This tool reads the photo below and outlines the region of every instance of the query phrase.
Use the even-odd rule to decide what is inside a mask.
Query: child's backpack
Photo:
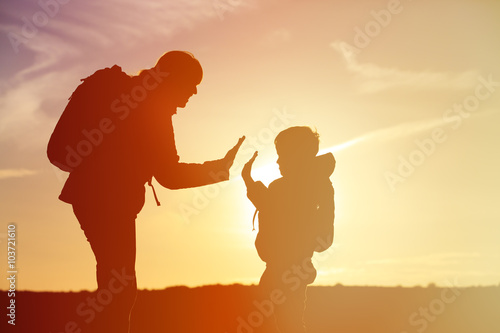
[[[312,249],[316,252],[323,252],[330,248],[333,243],[334,233],[334,220],[335,216],[334,191],[332,184],[329,178],[334,170],[336,162],[332,153],[328,153],[323,155],[317,156],[315,162],[314,175],[308,178],[307,182],[308,186],[302,186],[300,196],[302,201],[307,202],[306,206],[311,208],[307,212],[307,216],[302,216],[298,218],[307,221],[306,229],[300,237],[306,240],[306,248]],[[273,181],[268,189],[262,182],[254,182],[251,189],[249,187],[249,198],[256,207],[252,222],[253,226],[253,230],[255,230],[255,219],[259,213],[259,232],[256,242],[257,249],[262,260],[267,261],[269,251],[265,250],[271,247],[276,249],[275,244],[278,234],[284,233],[279,229],[287,226],[276,224],[276,220],[283,219],[282,205],[277,212],[273,207],[280,207],[275,201],[271,201],[270,198],[284,197],[286,189],[281,185],[277,195],[276,192],[269,196],[269,192],[274,184],[282,184],[283,178]],[[276,229],[269,238],[269,231],[265,231],[266,235],[261,234],[262,225],[267,219]],[[298,211],[294,211],[294,215],[287,215],[288,219],[297,217]],[[298,208],[301,204],[293,206]],[[305,196],[308,200],[302,200]],[[312,207],[316,207],[314,211]]]
[[[332,245],[334,236],[334,219],[335,215],[334,192],[333,186],[328,178],[333,173],[336,163],[335,159],[332,153],[328,153],[316,157],[318,168],[318,174],[322,174],[325,179],[321,181],[318,190],[321,197],[320,200],[324,203],[318,209],[316,218],[312,222],[316,229],[315,252],[324,252]]]
[[[130,78],[118,65],[112,67],[99,70],[87,78],[81,80],[82,82],[73,93],[52,134],[47,147],[47,154],[51,163],[64,171],[71,172],[91,160],[93,151],[97,150],[103,139],[103,135],[113,129],[113,119],[116,119],[116,115],[112,115],[112,103],[119,98]]]

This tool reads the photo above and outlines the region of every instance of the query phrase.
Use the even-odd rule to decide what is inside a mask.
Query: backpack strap
[[[154,196],[157,206],[161,206],[161,203],[159,201],[153,185],[152,182],[152,176],[148,181],[148,185],[151,186]]]
[[[253,227],[252,231],[255,231],[255,219],[259,211],[260,210],[256,209],[253,217],[252,223],[252,227]]]

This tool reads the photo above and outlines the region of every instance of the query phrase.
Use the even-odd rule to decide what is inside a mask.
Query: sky
[[[18,290],[71,291],[95,289],[95,260],[69,204],[57,200],[67,174],[50,165],[45,153],[48,139],[73,90],[82,79],[102,68],[117,64],[130,75],[151,67],[164,52],[177,49],[191,51],[204,67],[204,78],[188,105],[173,117],[177,148],[182,161],[195,162],[221,158],[242,134],[247,136],[231,171],[231,181],[205,187],[174,191],[155,186],[162,206],[157,207],[150,189],[146,189],[146,203],[137,220],[137,272],[139,288],[158,289],[176,285],[198,286],[210,284],[257,283],[266,265],[259,259],[253,244],[257,232],[252,231],[253,208],[239,174],[243,165],[257,149],[254,177],[268,184],[278,177],[273,139],[281,130],[294,125],[308,125],[319,131],[321,152],[333,152],[338,165],[332,176],[336,206],[334,247],[313,259],[319,274],[314,285],[376,285],[383,286],[448,285],[497,285],[500,281],[500,213],[497,207],[500,198],[499,155],[500,130],[500,2],[491,0],[406,0],[362,1],[223,0],[147,1],[7,0],[0,4],[0,269],[7,276],[7,226],[15,224]],[[7,279],[1,279],[0,289],[7,289]]]

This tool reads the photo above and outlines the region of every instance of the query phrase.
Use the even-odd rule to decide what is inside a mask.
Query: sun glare
[[[277,163],[273,162],[274,163],[268,163],[261,167],[257,168],[252,171],[252,176],[255,181],[261,181],[266,185],[268,185],[274,180],[281,177],[281,174],[278,167]]]

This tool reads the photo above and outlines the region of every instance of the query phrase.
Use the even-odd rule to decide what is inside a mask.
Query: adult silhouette
[[[75,91],[55,128],[48,145],[48,157],[53,164],[70,173],[59,198],[71,205],[96,258],[97,295],[89,306],[76,309],[85,322],[81,328],[85,331],[122,333],[129,332],[129,317],[136,297],[137,287],[135,270],[136,248],[135,220],[145,201],[145,184],[151,182],[153,176],[162,186],[171,189],[197,187],[229,179],[229,169],[245,137],[240,138],[235,146],[221,159],[198,164],[181,163],[176,150],[172,118],[178,108],[184,107],[191,96],[197,93],[197,86],[202,80],[202,67],[191,53],[180,51],[170,51],[161,56],[155,66],[134,76],[127,75],[117,66],[100,70],[86,79]]]

